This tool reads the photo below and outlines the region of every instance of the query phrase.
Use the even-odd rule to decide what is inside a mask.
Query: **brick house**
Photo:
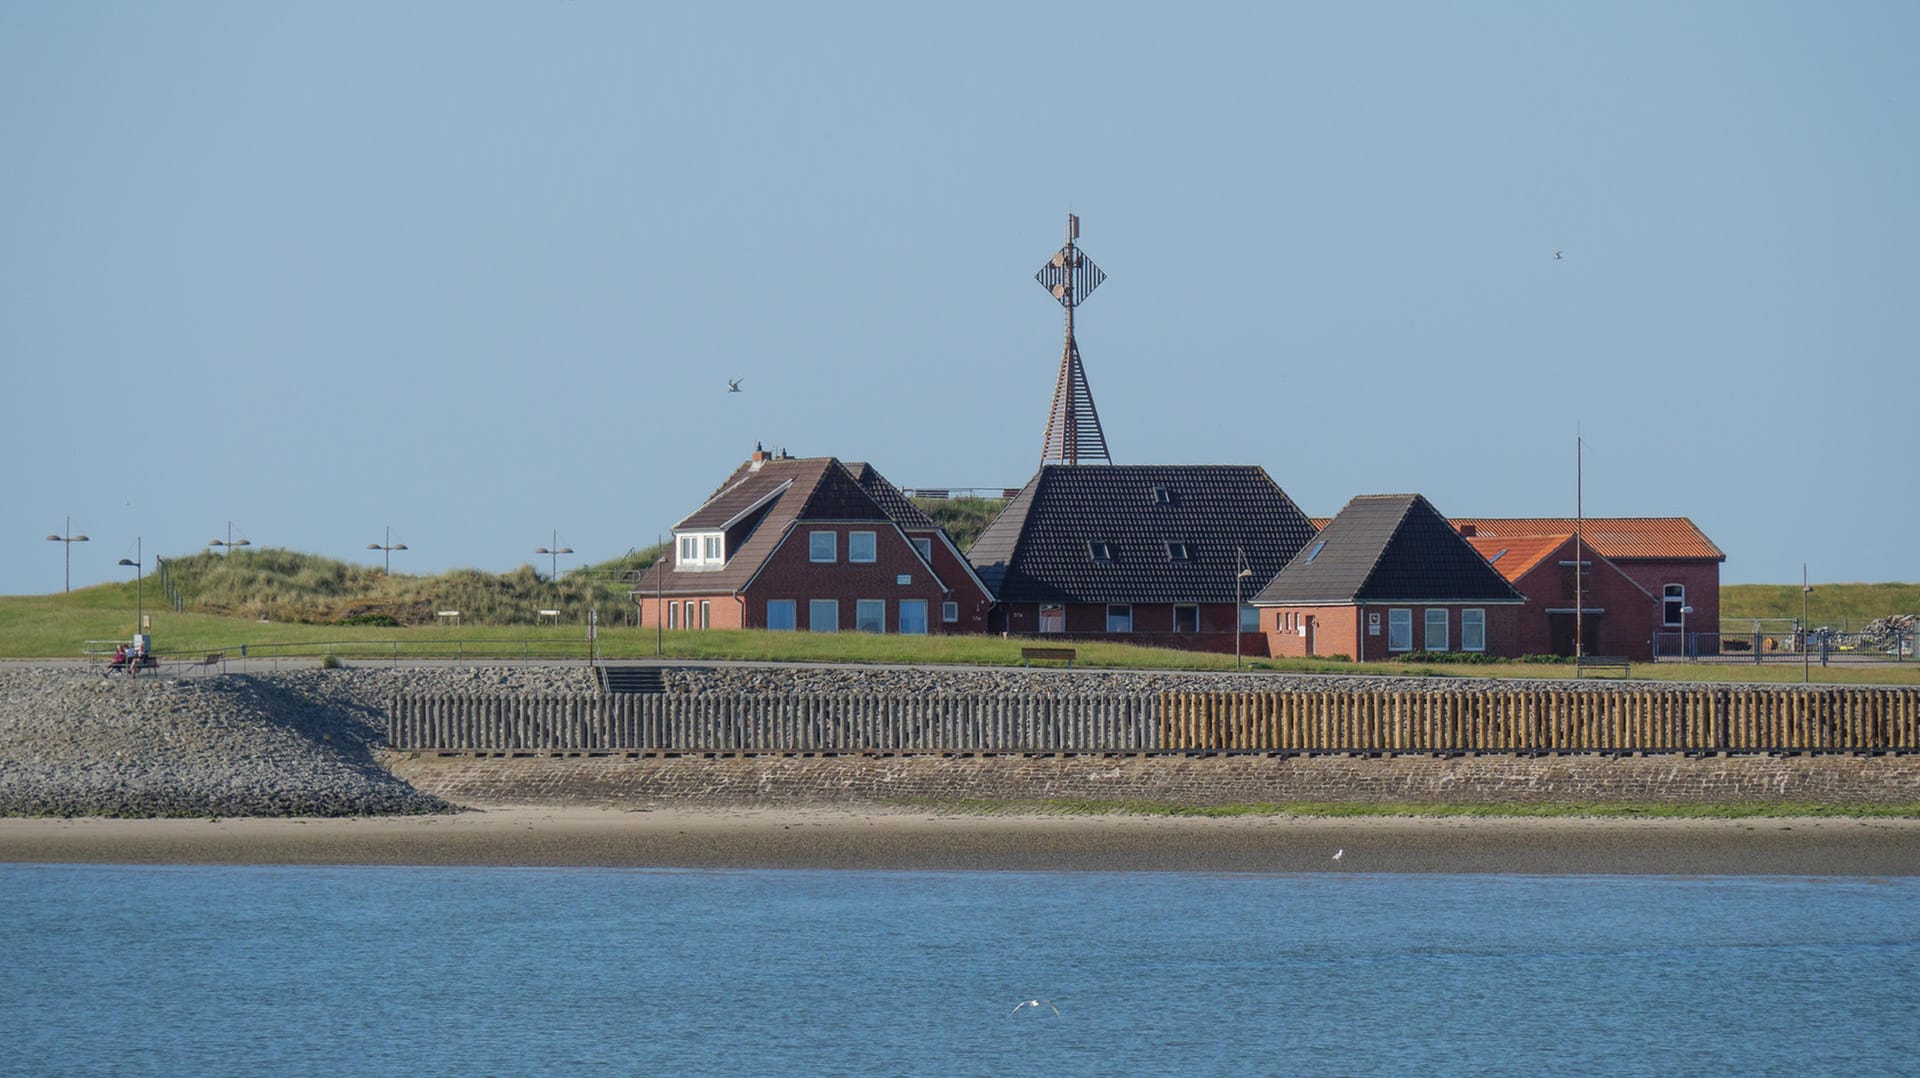
[[[1581,650],[1586,655],[1625,657],[1637,661],[1650,661],[1661,612],[1659,601],[1621,568],[1583,543],[1576,557],[1573,534],[1501,537],[1473,535],[1466,540],[1528,600],[1517,616],[1515,653],[1573,656],[1576,625],[1585,642]]]
[[[1586,518],[1579,522],[1581,546],[1615,565],[1659,602],[1659,618],[1656,632],[1657,654],[1679,654],[1684,628],[1688,653],[1716,653],[1719,649],[1720,606],[1719,581],[1725,555],[1688,517]],[[1454,524],[1472,538],[1506,539],[1573,534],[1577,523],[1573,518],[1458,518]]]
[[[1246,603],[1314,534],[1308,519],[1263,469],[1251,465],[1044,465],[977,538],[967,555],[998,601],[989,630],[1011,634],[1111,640],[1157,646],[1232,652],[1238,637],[1248,654],[1260,654],[1261,640]]]
[[[1420,651],[1462,651],[1504,656],[1518,655],[1516,617],[1526,599],[1421,495],[1372,495],[1353,498],[1253,599],[1271,655],[1296,657],[1344,655],[1358,661],[1381,661]]]
[[[703,505],[673,527],[672,546],[664,562],[641,573],[631,592],[643,624],[673,629],[741,628],[919,634],[984,631],[991,606],[990,594],[945,534],[869,465],[846,466],[833,457],[793,458],[756,450]]]

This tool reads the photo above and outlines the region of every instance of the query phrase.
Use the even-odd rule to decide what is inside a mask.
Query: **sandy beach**
[[[1759,819],[1685,820],[1239,817],[1222,819],[1112,816],[978,816],[829,808],[628,810],[513,806],[436,816],[324,819],[0,819],[0,862],[227,864],[343,864],[952,870],[1309,872],[1920,876],[1920,820]]]

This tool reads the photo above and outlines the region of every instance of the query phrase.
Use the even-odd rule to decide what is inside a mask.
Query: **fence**
[[[1819,689],[1697,687],[1638,690],[1352,690],[1047,697],[1001,694],[746,694],[564,696],[401,694],[388,702],[388,746],[406,752],[647,752],[1122,753],[1203,751],[1416,753],[1920,751],[1920,690],[1863,688]]]

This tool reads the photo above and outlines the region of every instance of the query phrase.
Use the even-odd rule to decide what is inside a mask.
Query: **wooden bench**
[[[1582,656],[1576,660],[1576,677],[1585,677],[1588,671],[1596,671],[1615,670],[1620,678],[1630,677],[1630,659],[1622,657]]]
[[[208,653],[204,659],[187,664],[194,668],[211,667],[223,663],[225,658],[224,651]]]
[[[1030,666],[1033,660],[1041,660],[1064,661],[1070,669],[1077,654],[1076,649],[1068,647],[1048,646],[1022,646],[1021,653],[1024,666]]]

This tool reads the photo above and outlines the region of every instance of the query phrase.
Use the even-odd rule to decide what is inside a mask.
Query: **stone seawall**
[[[1299,802],[1590,803],[1671,803],[1806,802],[1861,804],[1920,804],[1920,756],[1844,757],[1531,757],[1498,755],[1453,758],[1328,756],[958,757],[561,757],[467,758],[388,753],[390,768],[415,788],[456,803],[604,806],[717,805],[1069,800],[1164,801],[1198,805]]]

